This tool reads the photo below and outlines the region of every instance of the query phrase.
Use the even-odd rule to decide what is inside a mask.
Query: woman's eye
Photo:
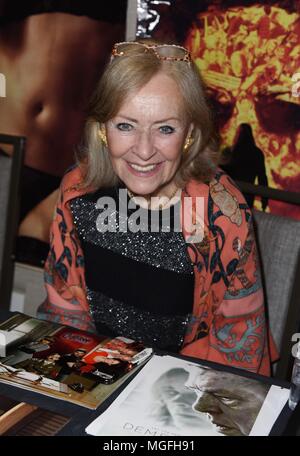
[[[117,128],[121,131],[128,132],[132,130],[133,128],[133,126],[131,124],[127,123],[123,122],[125,123],[119,123],[117,124]]]
[[[164,125],[166,126],[161,126],[159,129],[160,132],[167,135],[168,134],[172,134],[175,130],[175,128],[168,125]]]

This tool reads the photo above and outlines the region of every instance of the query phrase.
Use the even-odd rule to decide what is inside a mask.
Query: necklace
[[[158,207],[158,209],[162,209],[166,207],[169,202],[170,202],[180,189],[178,188],[176,188],[169,198],[168,198],[166,202],[162,204],[160,203]],[[133,199],[138,197],[138,196],[133,194],[130,190],[127,189],[127,192],[130,198]],[[148,203],[148,209],[151,202],[150,200]],[[151,201],[151,196],[150,199]],[[144,198],[143,196],[142,198]]]

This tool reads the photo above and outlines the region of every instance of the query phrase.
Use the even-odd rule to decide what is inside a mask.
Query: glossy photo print
[[[208,93],[215,115],[215,122],[222,139],[223,167],[234,179],[251,183],[294,192],[300,191],[300,38],[300,30],[299,1],[245,1],[229,0],[221,2],[217,0],[211,1],[194,0],[144,1],[139,0],[137,32],[138,37],[149,36],[162,40],[173,40],[187,47],[200,70],[208,88]],[[290,216],[300,220],[300,211],[299,206],[262,198],[254,201],[251,195],[248,199],[249,205],[276,214]]]
[[[154,356],[110,407],[87,428],[86,432],[93,435],[114,436],[118,435],[129,436],[233,436],[267,435],[287,400],[289,390],[220,370],[216,370],[171,356]]]
[[[135,367],[146,360],[152,354],[152,349],[146,348],[140,343],[125,337],[117,337],[111,338],[82,331],[74,328],[32,318],[23,314],[17,314],[0,325],[0,382],[9,383],[44,394],[52,396],[90,408],[95,408],[119,386],[129,374],[134,372]]]

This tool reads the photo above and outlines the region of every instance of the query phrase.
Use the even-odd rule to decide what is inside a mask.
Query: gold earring
[[[99,131],[99,135],[101,140],[103,144],[107,147],[107,139],[106,134],[103,128],[100,128]]]
[[[184,151],[186,152],[192,144],[193,144],[194,140],[190,135],[185,141],[185,143],[183,147]]]

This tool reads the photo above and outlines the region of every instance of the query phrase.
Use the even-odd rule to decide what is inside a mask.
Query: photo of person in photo
[[[87,432],[92,435],[115,436],[214,436],[218,437],[229,436],[268,435],[286,402],[289,392],[287,388],[278,388],[258,380],[232,373],[195,364],[183,359],[167,355],[154,355],[137,375],[120,394],[117,401],[113,404],[89,426]]]
[[[59,353],[54,353],[49,355],[44,359],[33,358],[25,364],[23,364],[23,367],[26,371],[36,373],[52,379],[57,379],[58,376],[61,370],[61,366],[59,363],[61,356]]]
[[[108,382],[117,379],[121,375],[132,369],[132,365],[130,362],[131,357],[112,350],[106,349],[99,347],[84,357],[82,365],[80,367],[80,373],[89,378],[97,378],[100,382],[100,378],[107,379]]]
[[[129,354],[120,353],[119,351],[100,346],[101,347],[97,348],[93,351],[84,357],[83,361],[88,364],[93,364],[97,362],[105,362],[108,364],[112,364],[112,361],[122,360],[123,361],[131,362],[132,356]]]
[[[2,361],[7,365],[19,367],[22,367],[23,363],[33,358],[43,358],[50,350],[54,342],[54,337],[49,336],[45,336],[36,341],[33,341],[23,345],[19,346],[17,350],[10,356],[9,356]]]
[[[116,344],[112,343],[114,350],[102,347],[109,344],[110,340],[107,336],[97,335],[69,327],[65,327],[50,323],[41,321],[22,314],[17,314],[1,324],[1,336],[9,333],[17,328],[22,337],[16,339],[10,339],[6,355],[0,357],[0,381],[16,384],[27,387],[35,391],[43,391],[47,394],[94,409],[105,400],[115,388],[113,382],[133,369],[134,365],[128,361],[136,350],[131,349],[130,354],[119,353],[116,348],[117,343],[125,344],[124,351],[128,343],[136,348],[140,345],[131,340],[119,337]],[[102,388],[102,384],[110,384],[109,388]],[[84,361],[86,356],[88,362]]]
[[[197,394],[197,399],[193,405],[193,409],[201,415],[205,414],[209,417],[217,432],[228,436],[249,435],[252,428],[268,392],[270,385],[222,371],[217,371],[191,365],[188,379],[184,386]]]
[[[120,362],[117,355],[119,354],[115,353],[111,355],[109,353],[105,352],[98,352],[100,353],[93,357],[93,361],[88,362],[91,364],[96,364],[100,362],[106,363],[106,364],[110,365],[119,364]]]
[[[82,359],[86,353],[86,350],[82,348],[77,348],[71,353],[66,354],[62,355],[60,359],[60,363],[62,367],[60,373],[61,377],[75,371],[79,371],[81,366],[84,365]]]
[[[133,356],[143,349],[144,349],[144,345],[142,343],[123,337],[119,336],[119,337],[114,338],[103,344],[103,347],[116,351],[117,351],[122,354]]]
[[[113,360],[113,362],[109,363],[101,361],[98,362],[94,364],[94,368],[92,372],[91,372],[93,376],[102,377],[106,378],[106,375],[108,376],[109,380],[113,381],[115,380],[121,375],[125,373],[130,370],[131,370],[132,366],[132,365],[127,363],[123,361]]]
[[[187,363],[183,364],[179,362],[177,367],[168,368],[160,375],[150,371],[145,377],[127,397],[120,407],[120,415],[124,422],[140,422],[136,426],[142,426],[150,431],[158,433],[152,435],[195,435],[218,436],[248,436],[255,422],[271,385],[229,373]],[[130,433],[121,435],[136,435]]]
[[[210,432],[213,430],[210,422],[205,414],[201,416],[197,414],[193,407],[195,400],[195,393],[184,385],[188,380],[189,375],[187,371],[181,368],[173,368],[166,372],[155,381],[151,391],[153,399],[153,402],[149,412],[149,417],[155,419],[156,426],[166,427],[180,432],[186,429],[190,431],[200,432],[200,430]]]

